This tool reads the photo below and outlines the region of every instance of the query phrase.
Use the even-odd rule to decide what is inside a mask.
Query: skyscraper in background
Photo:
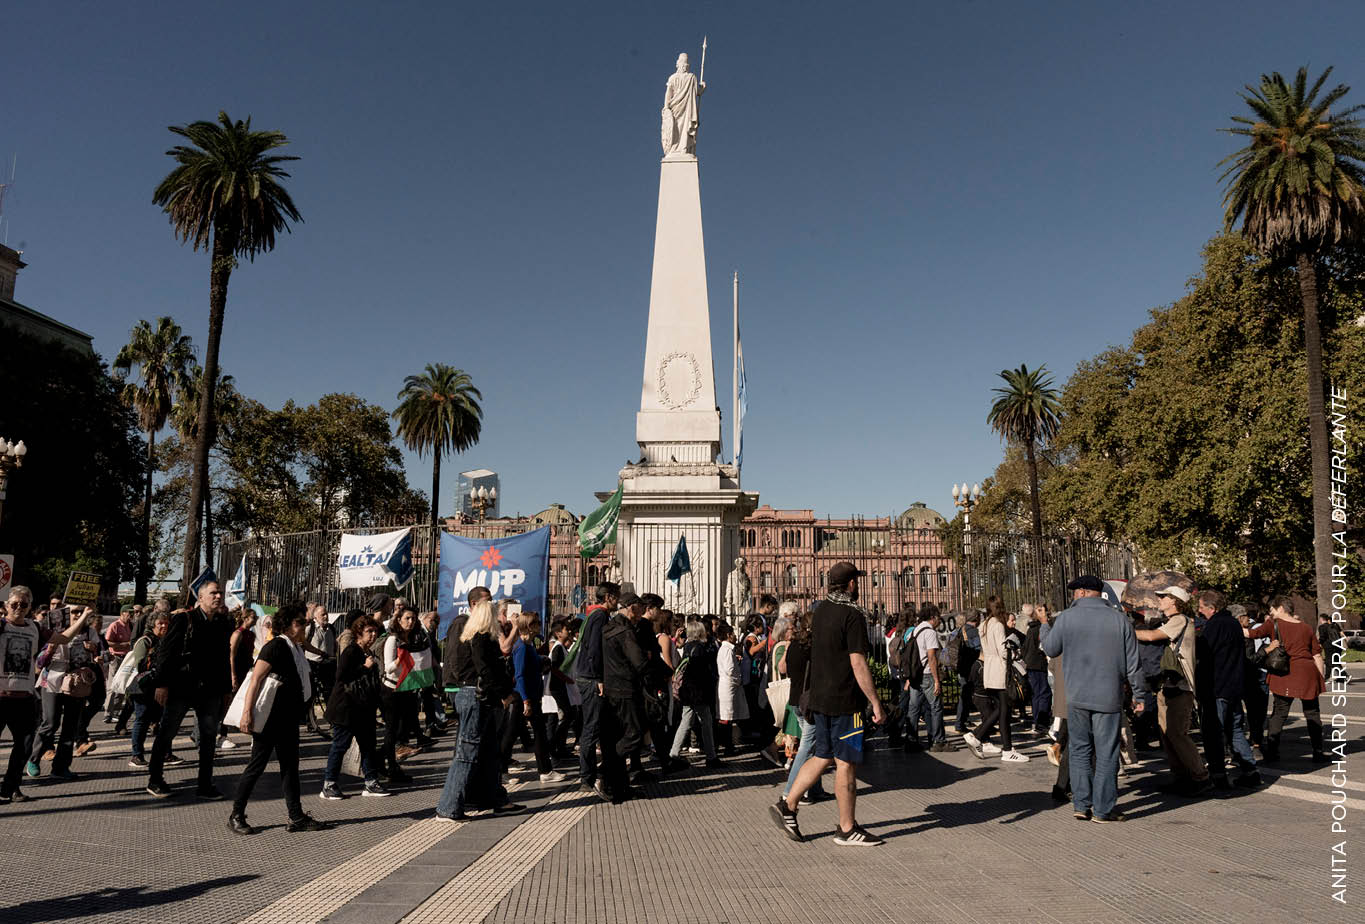
[[[476,513],[472,503],[473,492],[480,488],[496,489],[498,495],[486,512],[486,517],[493,518],[500,516],[500,506],[502,491],[499,474],[487,469],[478,469],[460,473],[457,480],[456,495],[456,512],[472,516]]]

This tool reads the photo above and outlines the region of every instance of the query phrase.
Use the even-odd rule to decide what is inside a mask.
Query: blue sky
[[[1359,52],[1365,6],[1315,3],[1294,10],[1259,1],[1197,4],[515,4],[301,3],[12,5],[6,12],[0,156],[18,155],[17,183],[5,203],[9,245],[26,249],[17,299],[94,335],[96,348],[110,359],[137,319],[172,314],[200,344],[207,326],[208,256],[178,244],[150,192],[170,167],[168,126],[228,113],[287,133],[298,156],[289,186],[305,220],[271,252],[232,277],[221,361],[245,393],[273,406],[348,390],[391,409],[404,376],[438,360],[466,369],[484,392],[486,417],[481,444],[443,465],[442,511],[452,508],[456,471],[487,466],[503,474],[504,512],[533,512],[555,501],[584,514],[627,458],[634,458],[658,178],[658,110],[674,57],[710,36],[699,152],[719,403],[730,406],[729,277],[738,269],[749,388],[744,483],[767,503],[840,515],[896,512],[917,499],[951,513],[950,484],[989,476],[1002,449],[983,421],[1000,368],[1046,363],[1062,383],[1078,362],[1126,339],[1151,308],[1179,298],[1221,216],[1217,162],[1234,144],[1216,131],[1242,106],[1236,92],[1264,71],[1331,66],[1365,103],[1365,72]],[[429,491],[430,461],[407,456],[410,482]]]

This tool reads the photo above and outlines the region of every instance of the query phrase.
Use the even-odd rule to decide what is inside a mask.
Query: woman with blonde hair
[[[496,729],[497,715],[515,701],[512,681],[506,669],[498,639],[501,632],[486,588],[476,587],[469,594],[470,610],[454,618],[446,634],[443,677],[444,691],[459,715],[459,729],[454,756],[436,808],[436,817],[450,822],[467,819],[466,809],[490,809],[495,814],[516,814],[526,807],[512,802],[500,781],[500,757]]]

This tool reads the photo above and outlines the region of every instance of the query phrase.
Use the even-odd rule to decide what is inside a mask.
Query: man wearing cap
[[[636,755],[642,747],[645,731],[642,697],[642,680],[648,661],[636,637],[636,626],[646,609],[645,602],[633,592],[625,591],[620,597],[618,610],[607,622],[602,631],[603,708],[601,741],[604,761],[603,774],[606,780],[598,782],[598,796],[609,794],[614,805],[624,801],[632,795],[626,769],[626,760]]]
[[[1135,691],[1141,683],[1136,636],[1128,617],[1102,600],[1104,585],[1096,576],[1082,575],[1066,585],[1073,593],[1073,605],[1039,628],[1039,643],[1045,655],[1055,658],[1065,655],[1062,666],[1066,698],[1069,772],[1075,818],[1100,823],[1123,821],[1125,817],[1116,810],[1120,730],[1125,678]],[[1141,704],[1134,699],[1134,710],[1141,711]]]
[[[1167,621],[1157,628],[1137,630],[1136,637],[1141,641],[1157,641],[1166,643],[1179,662],[1179,669],[1164,671],[1158,702],[1159,723],[1163,734],[1163,746],[1173,774],[1172,782],[1162,787],[1162,791],[1182,795],[1201,795],[1212,788],[1208,770],[1190,734],[1190,728],[1194,702],[1196,630],[1192,619],[1183,610],[1190,600],[1190,593],[1183,588],[1172,585],[1157,592],[1158,604]]]
[[[814,729],[814,749],[785,797],[769,808],[774,820],[791,840],[804,841],[796,820],[800,798],[815,785],[832,762],[836,767],[836,796],[840,821],[833,842],[841,846],[879,846],[885,841],[856,824],[855,810],[857,765],[863,760],[863,711],[871,702],[874,722],[881,725],[885,717],[867,662],[869,646],[866,615],[856,604],[860,572],[850,562],[839,562],[829,570],[827,597],[814,608],[811,625],[811,653],[803,691],[792,690],[793,700],[800,703],[804,693]]]

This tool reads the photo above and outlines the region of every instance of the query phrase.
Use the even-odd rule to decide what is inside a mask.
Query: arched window
[[[595,565],[589,565],[587,570],[588,584],[594,586],[600,583],[599,574],[599,568]]]
[[[742,549],[746,547],[746,530],[742,529],[738,532],[739,543],[739,547]]]
[[[799,548],[802,547],[802,536],[800,531],[796,531],[793,533],[794,539],[794,546]]]
[[[756,544],[756,535],[755,530],[752,528],[748,530],[748,546],[753,548]]]
[[[946,565],[941,565],[937,568],[938,584],[938,589],[943,590],[948,588],[948,569]]]
[[[789,534],[787,530],[782,530],[780,536],[780,547],[785,548],[789,547]]]
[[[787,588],[795,589],[798,585],[798,580],[797,567],[794,565],[786,565]]]
[[[773,575],[771,571],[767,570],[763,570],[761,573],[760,588],[765,591],[773,589]]]
[[[921,580],[920,588],[926,590],[930,589],[930,567],[926,565],[921,567],[920,576]]]

